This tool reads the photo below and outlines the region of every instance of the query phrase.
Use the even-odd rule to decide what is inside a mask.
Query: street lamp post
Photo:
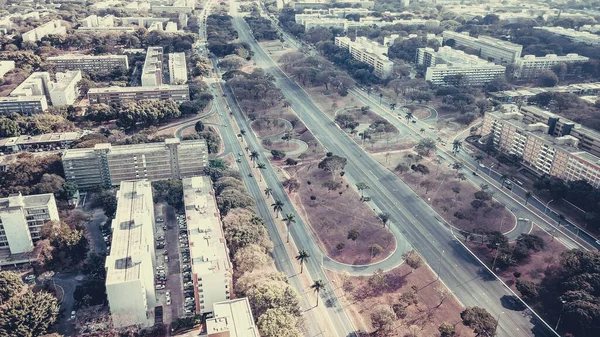
[[[545,215],[548,208],[550,203],[554,201],[554,199],[551,200],[547,203],[546,203],[544,211],[544,213]]]
[[[499,312],[497,319],[496,326],[495,324],[494,332],[492,336],[496,336],[497,329],[499,325],[499,322],[501,315],[505,313],[504,311],[500,313]]]
[[[557,330],[561,321],[562,315],[564,311],[564,306],[565,308],[566,301],[563,300],[561,301],[562,305],[561,311],[558,319],[557,322],[556,326],[554,330]]]
[[[493,274],[495,270],[495,266],[497,258],[499,253],[499,249],[500,243],[496,243],[496,251],[495,256],[493,262],[492,269]]]
[[[445,251],[443,249],[440,254],[439,265],[438,264],[437,276],[437,280],[439,280],[440,276],[441,269],[443,257]]]

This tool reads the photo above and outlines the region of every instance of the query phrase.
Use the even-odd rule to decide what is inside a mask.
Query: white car
[[[158,290],[160,290],[165,289],[165,285],[156,285],[155,289]]]
[[[172,299],[168,298],[166,300],[166,305],[169,306],[171,305],[171,300]]]
[[[167,262],[168,264],[169,260],[168,256],[164,256],[164,260],[166,264]]]
[[[76,318],[76,311],[72,311],[71,314],[70,319],[72,320]]]
[[[30,282],[35,280],[36,276],[35,278],[35,275],[32,274],[27,276],[26,275],[25,280]]]

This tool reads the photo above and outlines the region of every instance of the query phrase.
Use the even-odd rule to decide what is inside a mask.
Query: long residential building
[[[18,254],[30,252],[34,249],[33,243],[40,238],[40,230],[46,221],[59,221],[59,215],[53,193],[24,196],[19,193],[5,198],[0,198],[0,249],[9,249],[11,254]]]
[[[206,320],[206,337],[259,337],[258,329],[255,324],[248,298],[245,297],[216,303],[213,306],[213,317]]]
[[[597,96],[600,92],[600,82],[594,82],[592,83],[580,83],[554,87],[544,88],[540,87],[530,88],[522,88],[511,90],[489,93],[491,96],[500,101],[508,103],[523,100],[541,93],[549,92],[554,93],[572,93],[581,96]]]
[[[186,83],[185,85],[164,85],[153,87],[120,87],[114,86],[106,88],[90,88],[88,91],[88,96],[90,104],[98,104],[102,103],[117,106],[130,101],[135,101],[151,99],[156,100],[165,100],[170,99],[178,103],[190,100],[189,87]]]
[[[37,135],[23,135],[14,137],[0,138],[0,152],[5,153],[16,153],[22,151],[33,149],[68,148],[75,141],[80,139],[84,135],[89,133],[85,131],[83,132],[71,132],[53,133]]]
[[[187,82],[187,69],[185,53],[169,53],[168,55],[169,59],[168,63],[169,67],[170,85],[183,84]]]
[[[154,325],[154,317],[153,310],[156,303],[154,284],[155,257],[154,244],[154,207],[151,183],[145,179],[140,181],[122,181],[117,195],[117,210],[111,224],[112,234],[112,243],[110,253],[106,258],[105,266],[106,270],[106,291],[113,325],[116,329],[130,326],[147,327]]]
[[[131,145],[113,146],[107,143],[96,144],[94,148],[68,149],[63,153],[62,162],[67,181],[73,182],[81,189],[86,189],[97,186],[109,187],[119,185],[121,181],[145,179],[152,181],[170,179],[179,179],[203,174],[207,163],[207,149],[205,140],[181,141],[177,138],[170,138],[163,142]]]
[[[353,58],[369,65],[374,68],[373,74],[378,77],[385,79],[391,75],[393,68],[393,62],[383,53],[387,53],[388,48],[375,42],[371,41],[364,37],[359,37],[354,41],[347,37],[335,37],[335,45],[343,49],[347,49]]]
[[[469,55],[462,51],[446,47],[440,47],[437,52],[431,48],[418,48],[417,53],[417,64],[427,66],[425,79],[436,85],[455,85],[459,82],[465,85],[478,86],[484,85],[498,77],[503,75],[505,71],[505,67],[481,59],[474,55]]]
[[[600,45],[600,35],[595,34],[585,31],[578,31],[573,29],[560,27],[534,27],[534,29],[543,30],[551,33],[555,35],[562,36],[574,42],[579,43],[590,45]]]
[[[15,67],[15,61],[3,60],[1,61],[0,62],[0,78],[1,78],[8,72],[14,69]]]
[[[590,59],[587,57],[581,56],[575,53],[571,53],[564,56],[558,56],[555,54],[548,54],[543,57],[537,57],[533,55],[527,55],[517,60],[515,64],[515,69],[514,76],[519,79],[526,78],[537,78],[544,70],[551,70],[554,66],[562,64],[585,62]]]
[[[33,42],[40,41],[44,37],[48,35],[66,35],[66,27],[62,25],[61,20],[53,20],[49,22],[27,32],[22,34],[22,38],[24,42]]]
[[[87,55],[70,54],[66,55],[62,55],[47,58],[47,62],[54,64],[56,70],[59,71],[74,70],[78,69],[86,73],[105,72],[110,72],[116,69],[121,69],[126,71],[129,67],[128,63],[128,59],[126,55]]]
[[[56,82],[52,84],[49,94],[53,106],[64,106],[73,104],[79,95],[78,82],[82,79],[81,70],[68,70],[70,71],[56,73]]]
[[[183,185],[184,201],[188,234],[194,294],[195,294],[196,314],[203,314],[212,312],[215,303],[229,300],[232,289],[232,266],[229,260],[229,254],[226,244],[214,193],[209,176],[196,176],[182,180]]]
[[[506,41],[486,36],[472,37],[467,34],[469,33],[460,33],[452,31],[444,31],[442,34],[444,43],[449,43],[449,41],[454,41],[454,47],[465,47],[477,51],[480,57],[489,61],[501,64],[514,64],[520,57],[522,52],[523,46]]]
[[[148,47],[144,64],[142,71],[141,80],[142,86],[153,86],[151,87],[159,86],[163,84],[163,56],[164,56],[162,47]]]
[[[546,123],[537,121],[522,113],[515,106],[507,112],[497,111],[486,114],[483,125],[483,134],[493,138],[494,147],[500,151],[521,158],[524,165],[540,175],[549,175],[568,181],[585,180],[596,188],[600,187],[600,158],[583,150],[578,138],[569,134],[557,136],[552,132],[552,126]]]
[[[48,106],[46,97],[43,95],[37,95],[33,96],[5,97],[0,97],[0,115],[6,115],[10,114],[15,113],[22,115],[31,115],[43,112],[47,110]]]

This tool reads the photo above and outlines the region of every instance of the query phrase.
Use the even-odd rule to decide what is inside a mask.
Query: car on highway
[[[76,311],[72,311],[71,314],[70,319],[72,320],[76,318]]]
[[[238,159],[237,157],[236,162],[241,163],[241,159],[239,157]]]

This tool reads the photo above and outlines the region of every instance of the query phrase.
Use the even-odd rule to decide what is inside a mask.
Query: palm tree
[[[383,213],[379,213],[378,216],[383,224],[384,229],[386,225],[390,218],[390,214],[386,212],[381,212]]]
[[[452,146],[453,144],[453,150],[452,150],[454,154],[459,153],[462,148],[462,142],[458,140],[454,140]]]
[[[295,258],[300,262],[301,268],[301,273],[303,273],[303,265],[308,258],[310,257],[309,253],[305,250],[304,249],[299,251],[299,255]]]
[[[267,198],[269,198],[272,194],[272,189],[268,187],[264,189],[264,191]]]
[[[532,192],[530,191],[526,191],[525,196],[526,206],[528,203],[528,199],[532,197]]]
[[[246,131],[244,129],[240,129],[240,133],[242,136],[246,135]]]
[[[311,287],[317,294],[317,302],[316,306],[318,307],[319,303],[319,292],[325,288],[325,284],[323,280],[318,280],[314,282],[314,283]]]
[[[407,121],[407,123],[411,121],[413,119],[414,119],[413,113],[409,111],[409,112],[406,113],[405,118]]]
[[[248,153],[250,149],[249,147],[245,147],[245,151]]]
[[[259,170],[263,170],[266,169],[266,165],[263,163],[259,163],[258,162],[257,167]],[[262,174],[260,174],[260,180],[258,181],[262,181]]]
[[[274,211],[276,214],[276,218],[278,218],[279,212],[281,212],[283,208],[284,204],[280,200],[276,200],[271,206],[272,206]]]
[[[420,131],[421,135],[422,134],[426,131],[424,128],[421,128]]]
[[[251,159],[253,163],[253,167],[256,167],[256,160],[257,160],[259,156],[258,152],[254,151],[252,151],[250,155],[250,159]]]
[[[390,110],[394,111],[396,107],[397,104],[395,103],[391,103],[390,106]]]
[[[380,93],[379,96],[379,103],[381,106],[383,95],[383,93]]]
[[[282,220],[283,221],[286,223],[287,231],[287,243],[289,243],[290,233],[290,226],[292,223],[296,223],[295,218],[296,217],[292,214],[291,213],[287,214],[286,215]]]

